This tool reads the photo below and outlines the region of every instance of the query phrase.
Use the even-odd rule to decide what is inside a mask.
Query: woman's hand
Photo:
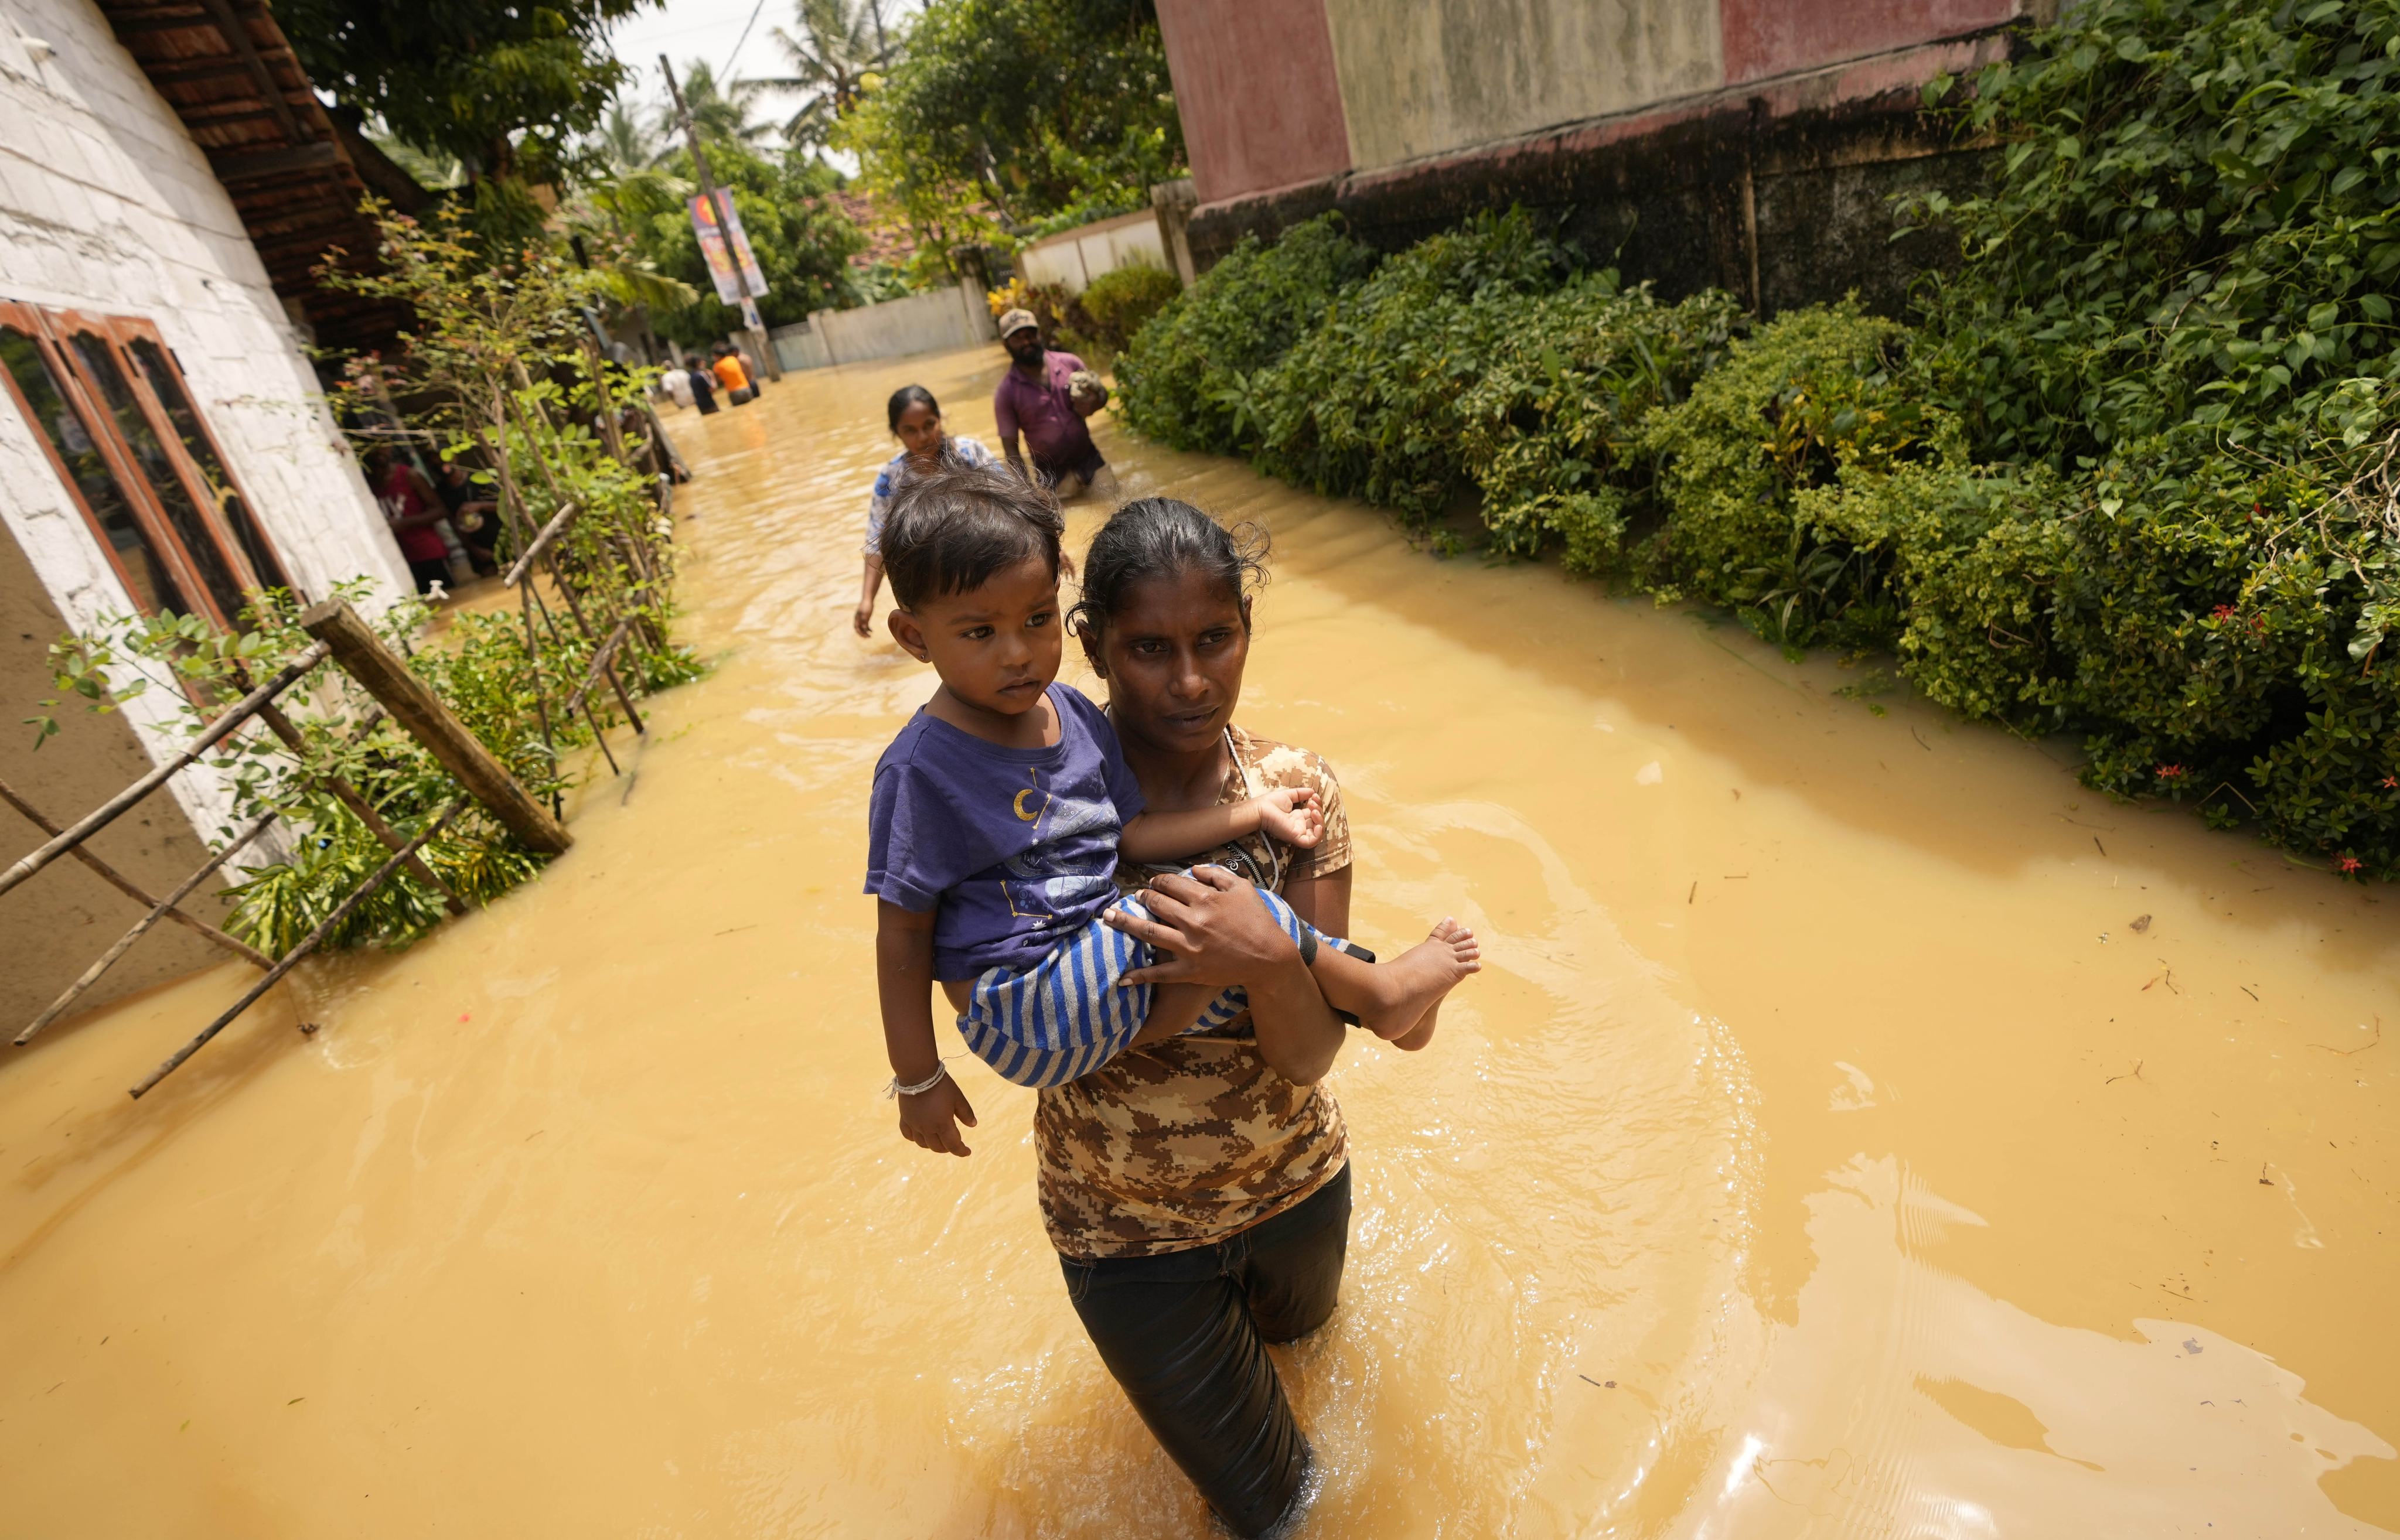
[[[973,1109],[956,1081],[947,1075],[933,1087],[921,1093],[898,1096],[901,1134],[911,1142],[934,1152],[964,1157],[972,1153],[957,1125],[961,1123],[972,1128],[978,1124]]]
[[[1326,1003],[1293,940],[1280,928],[1252,885],[1221,867],[1201,866],[1189,879],[1179,874],[1159,877],[1140,896],[1152,914],[1148,918],[1110,910],[1105,922],[1176,955],[1124,975],[1126,982],[1190,982],[1216,986],[1240,983],[1248,988],[1257,1048],[1271,1069],[1297,1085],[1312,1083],[1328,1072],[1345,1040],[1345,1028]]]
[[[1280,788],[1257,797],[1261,831],[1297,849],[1312,849],[1323,836],[1323,819],[1313,789],[1303,788]]]
[[[1136,895],[1151,912],[1147,918],[1114,909],[1104,912],[1104,922],[1171,955],[1123,976],[1125,984],[1189,982],[1222,986],[1248,982],[1261,974],[1298,963],[1299,952],[1249,883],[1222,867],[1201,866],[1190,878],[1178,873],[1161,876]]]

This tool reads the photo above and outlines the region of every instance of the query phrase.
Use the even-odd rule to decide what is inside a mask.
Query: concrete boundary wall
[[[774,348],[780,367],[787,373],[829,366],[832,361],[827,354],[823,337],[806,322],[771,328],[769,333],[770,345]]]
[[[1766,314],[1857,291],[1878,310],[1902,309],[1915,274],[1956,253],[1930,233],[1895,240],[1894,195],[1965,189],[1981,181],[1987,147],[1960,143],[1953,124],[1922,109],[1920,88],[1938,73],[1966,74],[2011,53],[2024,29],[2054,17],[2060,0],[1293,0],[1271,7],[1239,0],[1159,0],[1158,14],[1192,158],[1194,204],[1185,232],[1195,266],[1204,270],[1248,233],[1269,238],[1294,222],[1334,210],[1358,238],[1393,251],[1480,211],[1520,204],[1546,217],[1593,258],[1673,295],[1720,286]]]
[[[1053,234],[1024,248],[1017,256],[1017,266],[1028,284],[1062,284],[1070,294],[1081,293],[1094,279],[1126,266],[1146,266],[1174,272],[1157,211],[1145,210]]]
[[[812,311],[804,333],[793,328],[780,328],[774,342],[786,368],[823,367],[970,347],[996,339],[996,328],[981,293],[971,284],[965,283],[853,309]]]
[[[1195,210],[1187,230],[1194,260],[1203,271],[1249,232],[1266,238],[1314,214],[1339,211],[1354,236],[1394,251],[1481,211],[1519,204],[1556,218],[1560,232],[1634,281],[1650,280],[1670,299],[1712,285],[1733,293],[1762,316],[1856,291],[1872,309],[1900,314],[1915,275],[1952,252],[1938,232],[1923,232],[1894,241],[1893,195],[1922,190],[1966,191],[1981,178],[1984,152],[1921,114],[1920,86],[1938,73],[1967,75],[2011,53],[2012,34],[1999,31],[1914,47],[1439,156],[1225,199]]]

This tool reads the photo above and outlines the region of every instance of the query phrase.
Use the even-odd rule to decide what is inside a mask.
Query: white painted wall
[[[295,334],[229,199],[181,125],[88,0],[0,0],[0,297],[149,319],[173,349],[225,459],[296,580],[320,597],[338,580],[367,575],[389,596],[408,591],[407,571],[326,405]],[[0,514],[69,625],[85,630],[133,606],[12,401],[0,395]],[[155,692],[124,705],[153,758],[180,743],[170,703]],[[195,825],[208,830],[221,822],[217,791],[198,769],[172,782]],[[47,41],[53,56],[38,61],[25,40]]]
[[[804,322],[770,329],[769,342],[776,350],[779,363],[786,373],[828,366],[832,361],[826,351],[823,337],[815,329]]]
[[[809,326],[822,349],[823,362],[835,365],[963,348],[997,339],[995,323],[980,293],[968,283],[855,308],[811,312]]]
[[[1155,211],[1142,211],[1048,236],[1020,251],[1016,266],[1029,284],[1063,284],[1070,293],[1081,293],[1092,279],[1124,266],[1140,265],[1175,272]]]

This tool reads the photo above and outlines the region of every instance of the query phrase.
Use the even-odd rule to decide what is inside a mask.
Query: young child
[[[975,1118],[941,1064],[931,1010],[931,986],[944,985],[969,1048],[1010,1081],[1034,1087],[1066,1083],[1099,1067],[1156,1019],[1178,1030],[1226,1026],[1245,1008],[1242,991],[1189,984],[1121,986],[1119,978],[1148,962],[1148,947],[1100,921],[1117,900],[1111,880],[1118,859],[1166,862],[1259,831],[1307,849],[1322,828],[1309,791],[1286,789],[1190,813],[1150,813],[1101,710],[1056,679],[1064,646],[1058,591],[1063,522],[1049,494],[1008,474],[959,470],[923,478],[906,491],[883,528],[882,552],[898,606],[889,623],[901,647],[934,665],[942,683],[878,762],[870,805],[870,863],[865,891],[878,897],[877,963],[881,1011],[904,1135],[931,1150],[968,1153],[955,1124]],[[1404,1037],[1478,962],[1473,934],[1451,925],[1387,964],[1369,964],[1304,925],[1277,894],[1260,895],[1298,947],[1327,1002],[1387,1038]]]
[[[915,479],[939,470],[998,466],[999,460],[989,450],[971,436],[948,434],[936,399],[921,385],[907,385],[893,392],[887,403],[888,428],[903,447],[880,472],[871,489],[868,506],[861,596],[852,619],[855,632],[861,638],[873,635],[874,610],[885,570],[880,552],[881,533],[894,498]]]

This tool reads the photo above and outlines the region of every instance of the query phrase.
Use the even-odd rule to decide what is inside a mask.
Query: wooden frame
[[[156,440],[174,482],[173,489],[190,508],[200,531],[239,593],[264,586],[216,512],[213,499],[183,447],[181,438],[123,345],[129,334],[157,339],[155,327],[134,319],[79,310],[44,308],[39,311],[59,354],[76,374],[88,398],[102,408],[129,466],[140,476],[163,526],[174,533],[197,576],[207,577],[165,504],[165,492],[135,453],[98,380],[85,377],[85,367],[73,344],[78,336],[89,336],[103,349],[130,393],[132,408]],[[211,591],[201,594],[220,627],[231,631],[239,612],[227,613],[225,599]]]
[[[105,315],[0,300],[0,321],[29,336],[110,472],[142,532],[188,606],[227,631],[238,619],[216,592],[166,504],[166,493],[137,456],[100,383],[89,377],[72,340],[85,335],[102,348],[126,386],[133,408],[157,444],[173,482],[221,570],[241,593],[277,585],[300,593],[202,412],[175,353],[154,323],[144,318]],[[195,429],[222,471],[227,494],[239,501],[252,536],[276,570],[260,572],[225,512],[133,345],[150,343],[183,401]],[[113,541],[12,378],[8,393],[44,444],[45,454],[130,597],[141,592],[119,558]]]
[[[258,513],[258,505],[239,480],[205,415],[177,354],[153,322],[143,318],[109,318],[121,361],[126,364],[138,394],[151,406],[151,416],[169,430],[161,436],[184,474],[197,504],[211,520],[256,586],[284,588],[305,602],[307,597],[299,588]],[[230,527],[214,488],[192,454],[146,367],[134,351],[136,342],[148,342],[157,348],[160,362],[184,403],[196,430],[223,473],[226,490],[239,502],[256,542],[274,567],[262,572],[239,530]]]
[[[44,312],[36,307],[0,298],[0,323],[30,337],[70,412],[75,414],[114,481],[142,535],[178,590],[180,597],[206,616],[214,617],[213,601],[152,498],[146,477],[126,464],[112,414],[100,413],[87,396],[80,372],[71,367],[57,346]],[[11,375],[7,378],[7,392],[47,457],[66,497],[82,516],[107,566],[138,608],[144,587],[128,571],[100,514],[89,504],[76,479]]]

